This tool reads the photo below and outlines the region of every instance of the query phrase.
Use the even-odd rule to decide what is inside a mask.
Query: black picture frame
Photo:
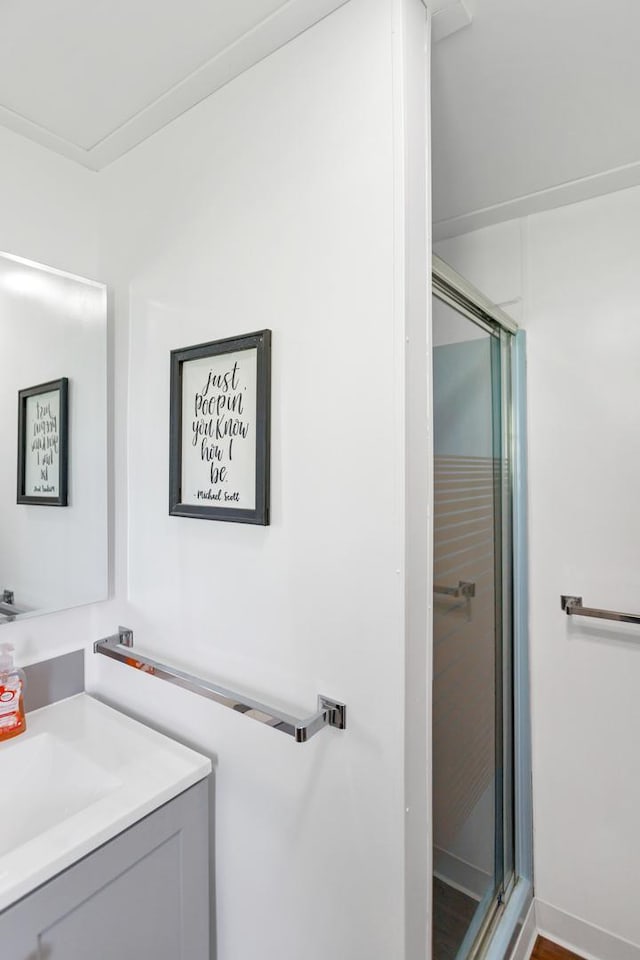
[[[264,525],[269,525],[271,365],[271,331],[267,329],[253,333],[209,342],[171,351],[170,378],[169,514],[173,516]],[[194,381],[202,385],[194,392]],[[251,502],[253,506],[242,506],[242,502]],[[187,422],[188,436],[183,434]]]
[[[67,377],[58,379],[20,390],[18,396],[17,504],[66,507],[68,503],[68,423],[69,405],[68,396],[69,382]],[[50,405],[42,404],[42,416],[36,399],[36,417],[29,401],[40,396],[57,392],[59,396],[55,414],[51,414]],[[34,480],[35,471],[39,476]]]

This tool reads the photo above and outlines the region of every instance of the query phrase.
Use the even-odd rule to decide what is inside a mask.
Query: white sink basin
[[[72,816],[122,785],[121,781],[75,750],[54,734],[42,733],[22,741],[14,740],[3,749],[0,760],[3,786],[0,796],[0,856],[5,854]]]
[[[27,732],[0,745],[0,911],[210,773],[210,760],[83,694],[27,714]]]

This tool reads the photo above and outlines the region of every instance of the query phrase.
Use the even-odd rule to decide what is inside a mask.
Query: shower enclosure
[[[433,960],[464,960],[486,952],[517,880],[516,857],[516,786],[514,776],[514,533],[513,520],[514,456],[512,377],[515,324],[444,265],[436,261],[433,279],[434,586],[433,591],[433,818],[434,845]]]

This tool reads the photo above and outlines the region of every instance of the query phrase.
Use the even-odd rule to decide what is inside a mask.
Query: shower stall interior
[[[514,485],[516,477],[514,389],[515,323],[438,260],[433,275],[433,343],[434,542],[433,633],[433,960],[465,960],[488,952],[523,867],[516,858],[516,714],[520,709],[515,688],[516,618],[521,592],[514,589]]]

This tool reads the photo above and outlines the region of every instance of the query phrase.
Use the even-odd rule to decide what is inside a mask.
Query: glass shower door
[[[434,295],[433,307],[434,459],[434,585],[433,608],[434,651],[433,724],[434,910],[434,960],[465,960],[478,950],[505,900],[513,874],[511,630],[511,558],[509,448],[509,333]]]

